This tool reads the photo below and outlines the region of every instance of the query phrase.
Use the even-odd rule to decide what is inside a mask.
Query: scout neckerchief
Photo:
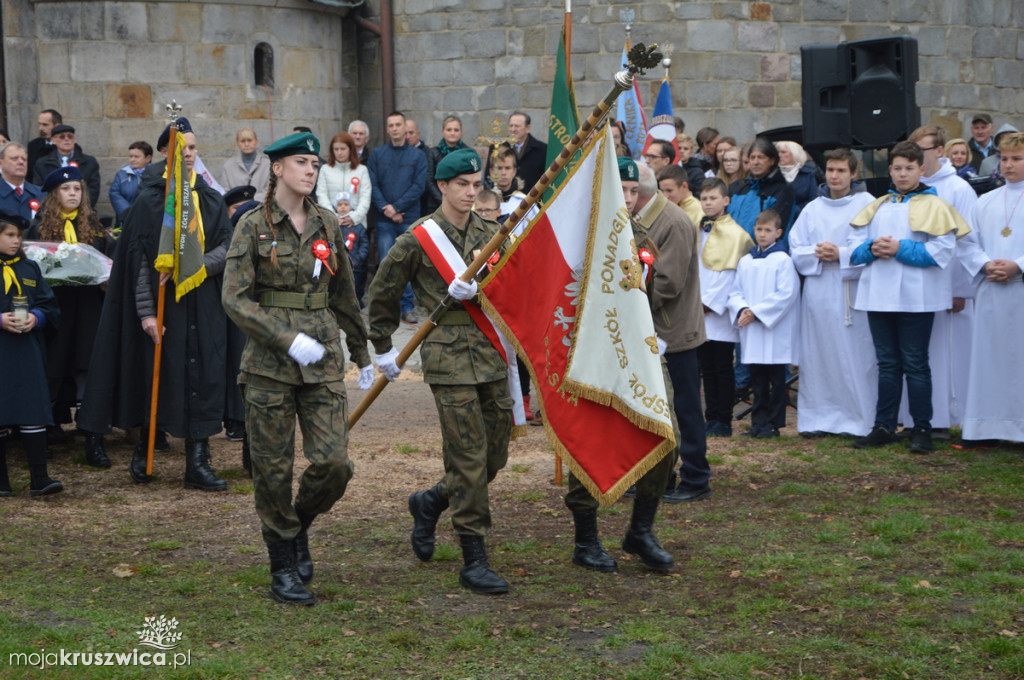
[[[5,295],[9,292],[12,285],[17,288],[17,295],[23,295],[20,282],[12,266],[22,258],[15,257],[9,260],[0,260],[0,265],[3,269],[4,291]]]
[[[887,194],[867,205],[850,223],[853,227],[865,227],[874,217],[881,205],[887,202],[899,203],[908,202],[910,230],[940,237],[951,231],[955,231],[958,239],[971,232],[971,228],[955,208],[938,198],[935,188],[919,184],[913,191],[903,194],[892,190]]]
[[[78,217],[78,210],[76,209],[69,212],[61,211],[60,216],[64,221],[64,225],[63,229],[64,233],[64,239],[67,243],[74,244],[78,243],[77,235],[73,221]]]
[[[507,363],[508,384],[510,395],[514,401],[513,414],[515,426],[526,426],[525,413],[515,351],[511,344],[482,309],[477,305],[463,301],[463,306],[476,324]],[[456,272],[464,270],[466,265],[456,248],[438,224],[432,219],[428,219],[413,229],[413,233],[431,262],[448,285],[454,280]]]

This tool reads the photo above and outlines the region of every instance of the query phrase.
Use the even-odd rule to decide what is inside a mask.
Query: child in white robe
[[[757,245],[739,261],[734,286],[728,301],[730,316],[739,330],[743,363],[749,366],[753,393],[752,426],[746,436],[759,438],[779,437],[779,428],[785,427],[786,389],[786,367],[798,361],[800,281],[795,268],[782,242],[783,232],[782,219],[776,211],[768,209],[758,215],[754,228]]]

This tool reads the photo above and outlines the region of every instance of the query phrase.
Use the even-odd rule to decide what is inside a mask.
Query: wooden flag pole
[[[155,343],[149,424],[147,435],[147,454],[146,475],[152,475],[155,443],[162,350],[162,341],[165,304],[166,283],[161,275],[157,295],[157,306],[156,329],[159,341]],[[176,136],[178,132],[173,122],[169,130],[166,187],[170,187],[173,180],[173,167],[176,160]],[[168,189],[165,189],[165,207],[167,193]]]
[[[501,245],[514,228],[539,201],[549,185],[561,172],[568,161],[601,123],[621,93],[632,87],[634,76],[654,67],[660,62],[662,55],[656,51],[657,45],[648,48],[642,43],[638,43],[628,54],[629,67],[615,75],[613,88],[605,98],[595,106],[580,128],[519,205],[507,218],[496,233],[467,267],[460,279],[468,283],[487,262],[490,257]],[[455,300],[447,295],[423,323],[399,354],[396,363],[400,368],[433,329]],[[389,382],[386,377],[380,376],[349,416],[349,428],[353,427]]]

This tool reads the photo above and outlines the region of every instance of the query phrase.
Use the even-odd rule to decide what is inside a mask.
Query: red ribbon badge
[[[347,250],[352,250],[356,239],[356,232],[350,232],[346,237],[345,243]]]
[[[315,257],[317,257],[333,276],[335,274],[328,264],[327,259],[330,254],[330,249],[327,243],[323,240],[318,240],[313,243],[312,250]]]
[[[79,167],[79,164],[75,161],[70,161],[68,164],[68,166],[75,167]]]
[[[653,265],[654,259],[653,255],[650,250],[641,247],[638,251],[638,255],[641,262],[649,266]]]
[[[40,203],[38,200],[32,199],[29,203],[30,208],[34,211],[38,211],[40,207]]]
[[[358,189],[360,182],[359,178],[357,177],[352,177],[351,180],[352,187],[353,189],[353,193],[358,193]]]

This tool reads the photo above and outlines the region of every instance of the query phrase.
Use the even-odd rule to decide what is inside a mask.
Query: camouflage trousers
[[[512,423],[512,399],[509,395],[507,379],[471,385],[445,385],[431,384],[442,430],[445,474],[440,483],[441,493],[449,499],[454,529],[459,534],[483,536],[491,525],[488,491],[488,484],[507,463]]]
[[[246,411],[246,425],[251,457],[256,511],[262,522],[263,539],[268,543],[290,540],[301,530],[296,508],[307,516],[327,512],[344,493],[354,469],[347,455],[348,436],[346,391],[343,381],[297,385],[284,384],[261,376],[246,375],[243,389]],[[293,503],[292,494],[296,416],[303,436],[303,453],[310,464],[300,477],[298,493]]]
[[[673,450],[639,479],[636,485],[637,497],[649,501],[659,501],[666,490],[669,478],[677,460],[677,451]],[[599,506],[598,502],[575,476],[571,472],[568,476],[568,490],[565,497],[566,506],[573,512],[596,511]],[[666,402],[671,405],[674,401],[674,393],[666,362],[663,356],[661,362],[663,375],[666,385]],[[674,409],[669,409],[676,442],[682,441]]]

